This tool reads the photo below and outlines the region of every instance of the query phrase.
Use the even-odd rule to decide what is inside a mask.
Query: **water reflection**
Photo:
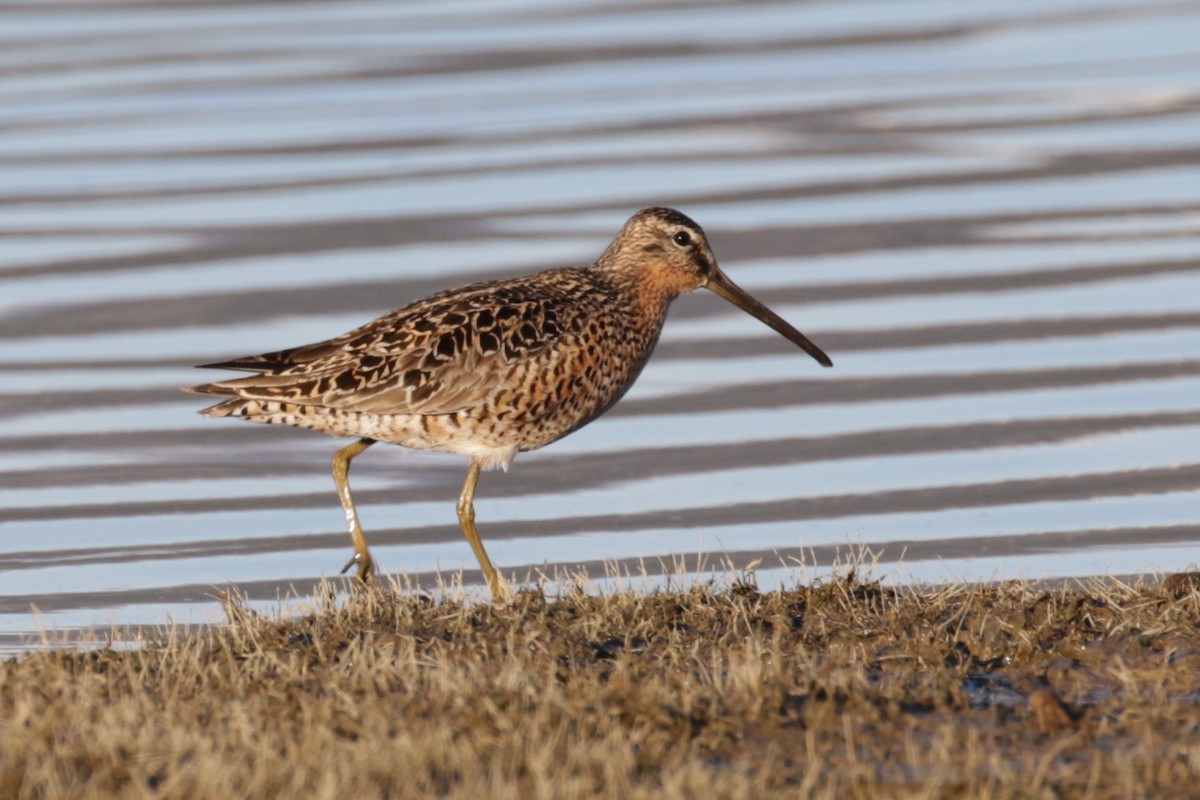
[[[394,306],[450,285],[592,260],[632,209],[661,202],[681,207],[704,224],[727,271],[831,352],[838,368],[818,371],[754,321],[708,297],[680,300],[644,378],[610,416],[480,484],[478,518],[496,563],[522,576],[567,565],[669,573],[672,554],[714,565],[762,560],[759,585],[819,576],[850,543],[876,546],[887,580],[989,579],[1179,569],[1196,560],[1200,461],[1200,175],[1195,140],[1200,79],[1199,7],[1023,2],[991,7],[942,2],[744,6],[566,9],[534,1],[426,7],[359,1],[289,7],[250,2],[163,10],[104,4],[8,15],[1,35],[0,114],[0,647],[39,627],[212,618],[216,586],[235,582],[259,603],[306,591],[343,564],[350,548],[327,469],[336,442],[307,433],[201,420],[202,400],[177,392],[198,379],[190,365],[335,336]],[[373,547],[384,566],[428,586],[460,568],[468,585],[479,580],[452,513],[464,466],[455,458],[389,449],[356,462],[355,481]]]

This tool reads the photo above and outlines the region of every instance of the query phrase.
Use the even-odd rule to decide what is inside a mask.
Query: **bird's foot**
[[[340,571],[340,574],[345,574],[353,567],[357,565],[357,578],[359,583],[364,586],[370,585],[372,575],[374,574],[374,564],[369,554],[360,552],[356,552]]]
[[[498,572],[493,569],[490,573],[485,572],[485,578],[488,584],[494,602],[501,604],[507,604],[511,602],[514,596],[507,582]]]

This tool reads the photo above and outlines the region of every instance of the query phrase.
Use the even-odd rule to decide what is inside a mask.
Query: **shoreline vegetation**
[[[0,798],[115,797],[260,798],[431,797],[801,797],[840,798],[1193,797],[1200,774],[1200,575],[1131,580],[1091,579],[1055,586],[1026,582],[891,587],[863,578],[860,565],[805,586],[761,592],[745,574],[730,584],[597,592],[582,577],[551,593],[527,588],[506,605],[383,591],[338,596],[331,583],[301,615],[270,617],[226,597],[226,623],[192,631],[170,630],[135,647],[65,647],[33,651],[0,661]]]

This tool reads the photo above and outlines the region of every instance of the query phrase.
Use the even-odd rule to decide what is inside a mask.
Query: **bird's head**
[[[805,336],[737,285],[719,268],[703,229],[689,217],[674,209],[657,207],[641,210],[631,217],[598,262],[596,266],[621,274],[627,279],[669,299],[698,288],[706,288],[758,319],[797,345],[825,367],[833,366],[829,357]]]

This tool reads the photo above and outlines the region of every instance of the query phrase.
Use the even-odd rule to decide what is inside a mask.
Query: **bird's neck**
[[[680,290],[666,279],[667,271],[655,269],[653,265],[642,263],[635,268],[623,264],[619,261],[609,262],[601,260],[591,268],[601,280],[624,298],[628,306],[639,310],[648,315],[664,315],[668,305],[680,294]]]

